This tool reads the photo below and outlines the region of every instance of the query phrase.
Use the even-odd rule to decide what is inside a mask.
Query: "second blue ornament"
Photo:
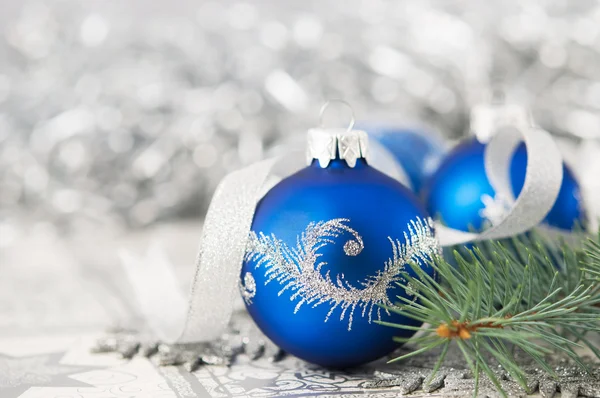
[[[484,156],[486,145],[473,138],[461,143],[450,152],[423,188],[423,198],[429,212],[451,228],[467,231],[471,230],[480,231],[499,220],[507,209],[507,204],[504,198],[498,198],[488,180],[485,169]],[[581,189],[572,171],[563,164],[563,179],[559,194],[554,205],[544,220],[547,225],[566,231],[571,231],[585,222],[585,214],[582,203]],[[510,175],[514,196],[518,196],[524,184],[527,161],[527,153],[525,145],[521,144],[515,152],[511,161]]]
[[[424,129],[416,128],[405,128],[385,127],[365,124],[365,129],[368,133],[372,141],[378,143],[389,152],[400,165],[406,173],[414,191],[418,193],[421,189],[424,183],[435,170],[443,158],[445,150],[441,141],[432,133]]]
[[[366,161],[367,135],[360,131],[313,129],[308,134],[309,166],[283,180],[270,190],[258,204],[252,226],[247,253],[240,277],[240,289],[249,313],[262,331],[282,349],[306,361],[329,367],[344,368],[359,365],[382,357],[400,346],[392,340],[394,336],[408,337],[414,332],[377,325],[377,320],[417,326],[417,321],[388,311],[381,307],[397,302],[396,296],[408,297],[410,293],[396,285],[402,280],[402,272],[409,270],[407,262],[416,261],[429,273],[434,273],[425,260],[437,255],[439,250],[430,219],[417,198],[403,185],[373,168]]]

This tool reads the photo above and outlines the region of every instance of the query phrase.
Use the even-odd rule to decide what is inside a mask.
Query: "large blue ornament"
[[[407,297],[408,293],[397,285],[406,263],[411,260],[419,262],[431,275],[432,269],[424,261],[437,253],[438,247],[427,214],[416,197],[400,183],[369,166],[364,158],[358,158],[353,168],[340,158],[339,154],[323,168],[315,158],[310,165],[280,182],[267,193],[258,204],[252,226],[247,255],[242,269],[240,286],[248,311],[259,327],[272,341],[286,351],[304,360],[327,367],[346,368],[366,363],[386,355],[399,346],[392,340],[394,336],[409,337],[414,332],[384,326],[374,323],[379,320],[417,326],[417,321],[389,312],[379,306],[397,302],[396,296]]]
[[[429,212],[434,216],[439,217],[443,223],[452,228],[467,231],[471,230],[480,231],[485,228],[489,220],[487,215],[492,206],[502,206],[494,202],[495,193],[486,176],[484,161],[485,145],[473,138],[461,143],[447,156],[438,169],[429,180],[423,190],[423,197]],[[563,169],[563,180],[559,195],[553,207],[548,214],[544,222],[553,227],[569,231],[585,221],[585,214],[582,208],[581,190],[571,170],[564,164]],[[526,147],[522,143],[515,152],[511,161],[511,179],[514,196],[518,195],[524,184],[527,160]]]
[[[413,189],[416,193],[420,191],[424,183],[435,170],[443,158],[444,154],[444,147],[440,141],[435,139],[429,132],[415,129],[370,127],[368,125],[365,130],[370,134],[371,138],[379,143],[392,154],[394,158],[403,168],[410,180]]]

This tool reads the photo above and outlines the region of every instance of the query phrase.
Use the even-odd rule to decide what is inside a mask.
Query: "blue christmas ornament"
[[[452,150],[429,180],[423,190],[423,197],[430,214],[440,218],[443,223],[450,227],[466,231],[470,230],[481,231],[499,215],[505,207],[501,199],[495,197],[495,192],[489,182],[485,171],[484,158],[485,145],[473,138],[462,143]],[[571,170],[564,164],[563,169],[563,182],[557,199],[544,222],[553,227],[569,231],[585,221],[580,188]],[[526,146],[522,143],[515,152],[511,161],[511,182],[515,197],[519,194],[524,184],[527,160]]]
[[[410,271],[407,262],[416,260],[429,274],[434,273],[425,261],[438,253],[438,245],[433,233],[431,222],[418,200],[410,191],[395,180],[369,166],[364,158],[367,137],[363,131],[311,130],[309,136],[310,165],[280,182],[267,193],[258,204],[252,226],[246,258],[241,273],[240,290],[250,314],[261,330],[282,349],[304,360],[327,367],[346,368],[366,363],[386,355],[399,346],[392,340],[394,336],[409,337],[413,332],[380,325],[374,322],[379,320],[417,326],[417,322],[401,315],[388,312],[380,306],[397,302],[396,296],[406,297],[411,294],[398,286],[402,270]]]
[[[444,154],[444,147],[441,141],[437,140],[428,132],[415,129],[391,128],[380,128],[367,126],[365,129],[369,134],[372,140],[380,144],[392,154],[394,158],[402,167],[408,176],[414,191],[419,192],[427,179],[435,170],[443,158]]]

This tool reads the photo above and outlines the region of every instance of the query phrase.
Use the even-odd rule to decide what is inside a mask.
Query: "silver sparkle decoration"
[[[491,226],[494,226],[504,219],[506,215],[510,210],[511,204],[508,200],[501,195],[498,194],[493,197],[489,195],[485,194],[481,196],[481,201],[484,205],[484,208],[479,211],[479,215]]]
[[[363,248],[362,241],[349,240],[343,245],[344,253],[348,256],[357,256],[361,252]]]
[[[346,255],[357,255],[363,248],[362,239],[358,233],[346,224],[351,221],[347,219],[336,219],[308,224],[306,229],[298,238],[297,247],[289,247],[274,235],[267,236],[262,233],[251,232],[245,261],[255,261],[255,272],[261,272],[259,268],[264,268],[264,273],[268,277],[265,284],[275,281],[282,286],[280,292],[291,291],[291,300],[298,300],[294,314],[305,304],[315,306],[326,304],[332,306],[325,319],[325,323],[337,308],[341,309],[340,321],[344,319],[348,310],[348,330],[351,330],[354,313],[357,307],[362,317],[366,315],[371,323],[374,306],[379,320],[382,306],[391,306],[392,302],[388,299],[388,291],[394,284],[402,279],[400,274],[409,261],[422,260],[426,261],[439,253],[439,245],[433,233],[431,219],[423,220],[418,218],[407,225],[408,232],[404,232],[404,241],[390,239],[393,255],[376,275],[366,276],[358,288],[344,279],[344,274],[338,274],[334,281],[329,271],[323,277],[322,269],[327,266],[327,262],[318,260],[321,255],[318,251],[327,245],[336,243],[336,239],[344,233],[349,233],[360,250],[354,250],[349,254],[346,249],[347,241],[344,245]]]
[[[244,275],[243,280],[244,281],[240,280],[239,288],[242,297],[247,304],[252,304],[252,299],[256,294],[256,283],[254,278],[250,272],[246,272]]]

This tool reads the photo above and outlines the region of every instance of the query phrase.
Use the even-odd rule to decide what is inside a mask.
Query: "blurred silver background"
[[[46,222],[63,234],[101,226],[111,228],[139,227],[178,217],[201,217],[217,182],[227,172],[262,158],[271,148],[315,124],[324,99],[338,96],[352,103],[359,118],[373,122],[420,123],[453,138],[465,133],[469,106],[489,98],[493,85],[501,81],[509,99],[532,107],[538,123],[558,134],[588,138],[600,135],[600,8],[597,2],[536,2],[510,1],[492,5],[474,1],[290,1],[138,2],[97,1],[1,2],[0,75],[0,180],[2,229],[10,228],[16,217]]]
[[[508,99],[532,108],[536,121],[558,137],[586,187],[600,201],[600,69],[600,4],[595,1],[425,1],[421,0],[273,1],[66,1],[37,2],[1,0],[0,9],[0,248],[13,254],[0,257],[20,271],[24,260],[14,255],[33,247],[39,260],[51,257],[66,238],[95,243],[87,252],[80,243],[66,251],[76,259],[101,263],[101,239],[120,239],[131,231],[202,218],[216,184],[226,173],[302,141],[294,138],[318,123],[318,109],[327,98],[343,98],[352,104],[359,120],[423,127],[450,140],[467,134],[469,107],[481,101],[489,101],[495,88],[502,87]],[[196,244],[197,228],[178,228],[178,240],[187,230],[188,248]],[[191,263],[193,248],[183,256]]]

